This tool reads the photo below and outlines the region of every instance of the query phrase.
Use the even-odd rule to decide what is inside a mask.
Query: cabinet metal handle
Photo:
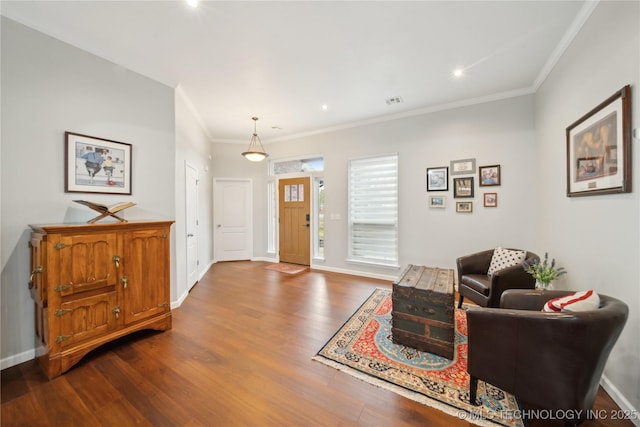
[[[119,269],[120,265],[120,257],[118,256],[113,256],[112,260],[115,264],[116,269]]]
[[[116,319],[116,320],[119,319],[119,315],[120,311],[121,311],[119,306],[117,306],[111,311],[113,312]]]
[[[38,266],[33,270],[32,270],[28,284],[28,288],[31,289],[34,287],[34,283],[35,275],[37,274],[41,274],[43,270],[43,268],[42,266]]]
[[[121,283],[122,283],[124,289],[128,288],[127,287],[128,282],[128,278],[127,276],[123,276],[121,279]]]

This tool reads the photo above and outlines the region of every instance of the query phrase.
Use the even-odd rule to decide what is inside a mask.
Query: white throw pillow
[[[543,307],[542,312],[577,312],[594,310],[600,307],[600,300],[599,295],[592,290],[584,291],[575,292],[567,296],[553,299],[548,301]]]
[[[489,275],[499,270],[516,265],[521,264],[525,260],[526,256],[526,251],[515,250],[511,250],[499,247],[497,247],[494,251],[489,268],[488,273]]]

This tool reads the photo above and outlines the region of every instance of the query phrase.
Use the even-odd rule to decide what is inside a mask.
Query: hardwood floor
[[[173,329],[166,332],[143,331],[95,350],[67,373],[48,382],[33,360],[2,371],[1,410],[2,426],[376,426],[468,426],[472,424],[371,385],[312,360],[313,356],[377,287],[390,288],[390,283],[380,280],[316,271],[290,275],[266,269],[264,262],[229,262],[215,264],[180,307],[173,311]],[[612,410],[618,408],[601,389],[594,409]],[[584,422],[582,426],[633,426],[630,421],[615,422],[609,419]],[[562,425],[546,422],[531,422],[529,426]]]

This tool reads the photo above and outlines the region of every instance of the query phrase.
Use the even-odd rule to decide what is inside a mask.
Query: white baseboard
[[[202,270],[199,276],[198,280],[200,281],[214,264],[215,264],[215,261],[211,260],[208,265],[204,268]]]
[[[189,289],[182,294],[176,301],[171,302],[171,309],[175,309],[181,306],[181,305],[186,299],[193,285]],[[200,273],[198,277],[198,282],[202,279],[211,267],[215,262],[211,260],[208,265],[200,271]]]
[[[621,410],[621,415],[625,414],[629,414],[629,417],[621,417],[630,419],[634,425],[640,427],[640,411],[631,404],[628,400],[607,377],[603,375],[600,383],[603,388],[620,408]],[[636,416],[630,416],[634,414]]]
[[[338,268],[328,267],[316,264],[312,264],[310,267],[313,269],[339,273],[344,274],[366,277],[384,280],[389,280],[390,284],[397,279],[397,275],[388,275],[373,273],[366,272],[355,270],[342,269]]]
[[[21,353],[9,356],[0,360],[0,370],[2,370],[19,364],[33,359],[35,358],[35,349],[31,349]]]
[[[331,267],[327,267],[320,264],[314,264],[312,260],[310,267],[312,269],[333,272],[364,277],[366,277],[384,280],[388,280],[392,282],[397,279],[397,275],[386,275],[366,272],[355,270],[343,269]],[[250,261],[261,261],[265,262],[278,263],[279,259],[277,257],[273,258],[269,257],[253,257]]]
[[[189,293],[189,291],[185,291],[178,299],[177,301],[172,301],[170,305],[172,310],[177,308],[181,306],[181,305],[187,297]]]
[[[324,266],[320,264],[315,264],[312,262],[310,266],[311,269],[327,271],[345,274],[378,279],[384,280],[388,280],[392,282],[397,279],[397,275],[387,275],[365,272],[356,270],[342,269]],[[261,261],[265,262],[278,263],[280,260],[276,257],[252,257],[250,261]],[[215,260],[212,264],[216,262]]]
[[[250,261],[261,261],[274,263],[278,263],[280,261],[276,258],[266,257],[254,257],[250,259],[252,260]]]

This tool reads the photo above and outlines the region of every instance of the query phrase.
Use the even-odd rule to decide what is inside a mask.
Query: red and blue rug
[[[399,394],[475,424],[489,426],[499,425],[520,427],[524,425],[519,418],[520,409],[516,397],[479,380],[478,390],[479,406],[469,404],[469,376],[467,372],[467,340],[466,317],[464,310],[455,309],[456,330],[454,360],[449,359],[393,343],[391,337],[391,291],[383,289],[377,289],[317,354],[313,359],[345,372],[367,382],[393,391]]]

